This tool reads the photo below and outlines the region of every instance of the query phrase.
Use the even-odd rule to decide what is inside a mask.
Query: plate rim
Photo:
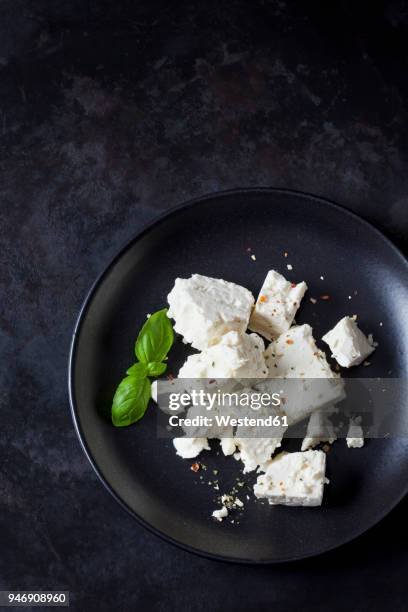
[[[271,559],[250,559],[227,556],[202,550],[176,539],[155,527],[144,519],[125,502],[103,476],[89,448],[83,431],[81,427],[75,391],[74,374],[78,348],[79,335],[94,296],[104,279],[135,242],[171,217],[211,199],[227,197],[237,195],[263,193],[290,195],[299,196],[313,202],[323,203],[360,223],[376,234],[389,247],[405,266],[408,266],[408,259],[403,253],[384,233],[363,217],[348,208],[322,196],[315,195],[308,192],[288,188],[268,187],[241,187],[232,189],[211,192],[192,198],[161,212],[150,221],[143,224],[142,228],[131,237],[117,252],[104,267],[90,287],[82,302],[75,322],[70,344],[68,363],[68,392],[71,416],[76,434],[78,438],[82,449],[94,472],[104,487],[124,510],[143,527],[164,541],[174,545],[181,549],[204,558],[221,562],[251,565],[270,565],[294,562],[313,558],[337,549],[351,542],[366,533],[383,520],[402,500],[408,494],[408,480],[400,496],[383,512],[365,527],[363,531],[359,530],[337,544],[328,546],[316,552]]]

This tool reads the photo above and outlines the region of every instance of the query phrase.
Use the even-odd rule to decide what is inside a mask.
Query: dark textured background
[[[249,567],[221,564],[192,556],[147,533],[116,504],[100,485],[81,451],[71,423],[66,386],[66,369],[70,337],[77,311],[89,286],[120,246],[157,214],[188,198],[219,189],[255,185],[289,187],[332,198],[372,221],[408,252],[407,75],[408,9],[404,2],[377,3],[375,7],[356,2],[277,2],[242,0],[196,2],[48,0],[0,0],[0,146],[1,290],[0,588],[69,588],[77,610],[253,610],[261,608],[285,612],[294,609],[407,610],[406,500],[376,528],[348,546],[314,560],[274,567]]]

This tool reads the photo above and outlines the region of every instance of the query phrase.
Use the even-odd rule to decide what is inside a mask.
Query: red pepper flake
[[[330,298],[330,296],[328,295],[322,295],[319,297],[323,300],[329,300]]]
[[[210,379],[209,382],[209,384],[214,384],[216,381],[216,379]]]
[[[259,302],[262,302],[263,303],[268,301],[267,297],[263,295],[262,294],[259,298]]]
[[[291,283],[291,288],[296,288],[297,284],[298,283]]]
[[[295,342],[291,339],[287,339],[286,342],[288,345],[293,345],[294,343]]]
[[[167,379],[170,381],[174,380],[174,377],[171,373],[167,375]]]
[[[190,468],[193,472],[198,472],[200,468],[200,464],[196,462],[197,463],[193,463]]]

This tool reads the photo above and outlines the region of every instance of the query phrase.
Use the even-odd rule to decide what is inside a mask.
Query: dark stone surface
[[[275,567],[243,567],[212,562],[187,554],[147,533],[118,507],[97,481],[80,448],[70,420],[66,384],[67,357],[73,322],[88,287],[119,247],[159,213],[188,198],[216,190],[240,186],[279,186],[308,191],[334,199],[370,220],[406,250],[408,233],[407,140],[407,8],[404,2],[377,3],[368,10],[355,2],[270,2],[261,0],[195,3],[83,1],[2,0],[0,30],[0,125],[1,347],[0,396],[2,420],[0,444],[0,588],[69,588],[77,610],[197,610],[302,609],[406,610],[406,500],[376,528],[348,546],[315,560]]]

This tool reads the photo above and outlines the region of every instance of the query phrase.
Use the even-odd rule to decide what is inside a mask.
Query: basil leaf
[[[167,309],[163,309],[156,312],[149,317],[143,326],[136,341],[135,348],[135,353],[138,360],[146,364],[150,362],[160,362],[164,360],[173,343],[174,339],[173,329],[170,321],[167,315]]]
[[[147,364],[147,375],[156,377],[161,375],[165,372],[167,368],[167,364],[165,363],[155,362],[151,362]]]
[[[127,371],[126,373],[128,376],[132,376],[138,379],[146,378],[147,374],[147,368],[145,364],[143,363],[136,363],[130,367]]]
[[[142,418],[147,408],[151,394],[151,384],[148,378],[138,379],[133,376],[128,376],[121,381],[117,388],[113,399],[112,408],[112,423],[117,427],[121,427],[130,425]]]

